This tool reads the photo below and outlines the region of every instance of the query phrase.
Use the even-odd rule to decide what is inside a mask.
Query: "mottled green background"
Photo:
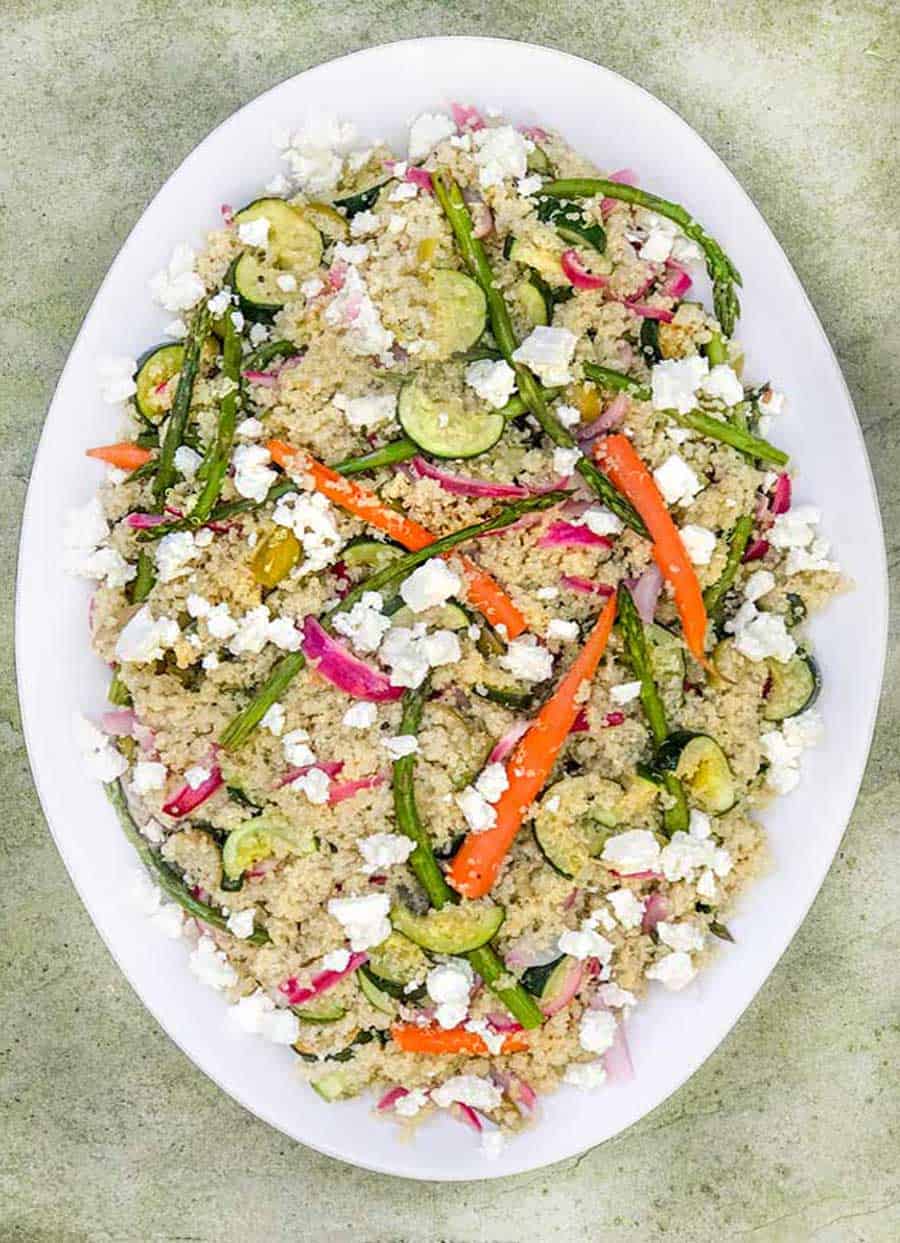
[[[113,965],[67,879],[34,797],[19,724],[11,652],[16,534],[30,463],[48,401],[76,330],[112,257],[159,184],[211,127],[268,86],[315,63],[364,46],[416,34],[476,33],[522,37],[587,55],[642,84],[680,112],[723,157],[761,208],[803,280],[837,351],[862,420],[881,496],[893,567],[898,554],[897,225],[898,10],[896,4],[634,0],[462,0],[451,5],[393,0],[311,3],[295,0],[0,0],[0,283],[3,581],[0,693],[0,1241],[287,1240],[427,1241],[624,1240],[883,1241],[900,1239],[900,965],[896,625],[881,720],[860,801],[840,854],[811,914],[774,974],[730,1037],[685,1088],[628,1132],[581,1159],[497,1184],[415,1185],[346,1168],[288,1141],[244,1113],[188,1062],[159,1030]]]

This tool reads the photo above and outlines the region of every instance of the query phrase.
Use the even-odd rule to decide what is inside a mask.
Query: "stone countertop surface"
[[[244,1112],[198,1071],[163,1034],[120,975],[75,894],[45,826],[31,780],[20,726],[12,658],[12,601],[18,527],[30,465],[48,402],[76,331],[112,258],[163,179],[214,125],[269,86],[324,59],[413,34],[486,33],[541,42],[592,58],[648,88],[683,115],[726,161],[763,212],[800,276],[834,345],[857,406],[878,484],[892,571],[898,566],[900,492],[897,256],[898,16],[890,0],[729,0],[493,1],[353,0],[5,0],[0,42],[0,250],[3,260],[0,408],[3,602],[0,650],[0,872],[0,1240],[33,1243],[320,1240],[517,1243],[527,1238],[584,1241],[884,1241],[900,1239],[900,862],[898,833],[900,705],[896,605],[880,721],[859,802],[836,861],[807,920],[768,982],[728,1038],[684,1087],[640,1123],[596,1150],[543,1171],[488,1184],[414,1184],[346,1167],[293,1143]]]

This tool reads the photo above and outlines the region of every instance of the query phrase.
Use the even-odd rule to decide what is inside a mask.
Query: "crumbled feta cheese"
[[[144,605],[129,621],[119,634],[115,647],[115,656],[118,661],[129,663],[148,663],[162,658],[165,650],[174,646],[181,634],[177,621],[164,616],[154,620],[149,605]]]
[[[708,839],[711,835],[711,819],[707,814],[696,808],[692,808],[690,812],[689,821],[689,835],[701,841]]]
[[[376,231],[380,224],[380,219],[374,212],[367,210],[356,212],[350,222],[350,233],[353,238],[363,237]]]
[[[387,231],[391,236],[396,236],[405,231],[407,227],[407,222],[406,218],[398,213],[392,213],[388,219]]]
[[[335,245],[334,256],[335,260],[342,261],[350,265],[358,265],[363,263],[370,257],[370,247],[365,243],[348,244],[339,242]]]
[[[558,598],[560,592],[559,588],[552,586],[545,586],[538,589],[535,593],[537,599],[544,601],[548,601]]]
[[[165,583],[182,577],[189,572],[189,568],[198,551],[195,545],[193,532],[188,531],[176,531],[163,536],[156,545],[155,558],[159,581]]]
[[[702,484],[693,470],[678,454],[674,453],[670,455],[662,465],[653,471],[654,479],[667,503],[689,505],[702,488]]]
[[[207,627],[210,635],[217,639],[227,639],[233,636],[238,630],[238,622],[231,616],[228,603],[222,602],[209,609],[205,616]]]
[[[760,737],[761,748],[769,764],[766,774],[766,784],[780,794],[787,794],[800,783],[800,759],[804,749],[817,745],[822,736],[821,719],[816,711],[807,711],[784,721],[780,730],[771,730]]]
[[[361,598],[350,610],[336,614],[333,619],[334,630],[349,638],[355,650],[361,653],[376,652],[386,633],[391,627],[390,619],[382,614],[383,598],[379,592],[365,592]]]
[[[442,629],[426,635],[422,641],[424,652],[430,666],[434,668],[458,662],[461,658],[462,653],[458,637],[453,631]]]
[[[733,634],[736,650],[753,662],[758,662],[770,657],[785,662],[795,654],[797,644],[788,630],[783,616],[769,612],[759,612],[753,602],[748,600],[741,607],[732,619],[725,624],[726,631]]]
[[[279,737],[282,735],[285,723],[286,714],[283,704],[279,702],[274,702],[267,710],[260,721],[260,727],[267,730],[275,737]]]
[[[549,621],[547,633],[549,639],[559,639],[563,641],[573,641],[579,637],[579,627],[577,622],[570,620],[559,618],[554,618]]]
[[[655,409],[674,409],[683,414],[690,412],[696,406],[696,396],[700,385],[709,372],[708,359],[699,355],[691,355],[686,358],[664,360],[653,366],[651,373],[651,391],[652,403]]]
[[[186,783],[192,790],[196,790],[209,780],[212,774],[210,769],[201,765],[194,765],[186,770],[184,775]]]
[[[276,283],[278,287],[282,292],[291,293],[296,291],[298,287],[297,278],[292,273],[284,272],[276,275]]]
[[[242,244],[255,248],[264,248],[267,244],[271,223],[267,217],[261,215],[255,219],[240,223],[238,229],[238,238]]]
[[[617,1022],[615,1018],[609,1011],[588,1009],[584,1012],[579,1024],[579,1045],[587,1052],[601,1054],[607,1051],[615,1041],[617,1026]]]
[[[814,528],[819,524],[821,517],[820,510],[813,506],[795,506],[788,511],[775,517],[767,537],[772,545],[781,549],[809,546],[815,537]]]
[[[73,716],[73,728],[76,741],[83,756],[85,769],[89,776],[104,783],[112,782],[128,769],[128,761],[113,745],[111,739],[86,718],[76,712]]]
[[[606,508],[598,506],[593,506],[583,512],[578,520],[579,524],[585,526],[595,535],[603,536],[618,535],[624,528],[624,524],[619,517]]]
[[[443,603],[460,592],[462,585],[459,575],[441,558],[431,558],[413,571],[403,582],[400,589],[400,595],[406,605],[416,614]]]
[[[577,463],[583,456],[583,452],[577,447],[568,448],[558,446],[553,451],[552,463],[555,474],[564,478],[570,476],[574,470]]]
[[[317,296],[325,287],[324,281],[318,277],[311,277],[301,283],[300,290],[306,299],[309,300]]]
[[[619,875],[629,875],[646,871],[660,871],[660,847],[651,831],[644,829],[633,829],[609,837],[603,846],[602,861]]]
[[[383,744],[391,759],[398,760],[406,756],[419,752],[418,740],[412,734],[403,734],[383,739]]]
[[[187,334],[187,326],[185,322],[181,317],[177,317],[168,323],[163,330],[166,336],[179,340],[184,338]]]
[[[733,864],[728,851],[715,845],[711,837],[703,838],[678,831],[660,852],[659,868],[670,882],[681,880],[693,881],[696,871],[709,868],[719,877],[723,877],[731,871]]]
[[[642,688],[642,684],[639,680],[616,685],[610,688],[610,697],[612,701],[618,705],[624,705],[639,697]]]
[[[608,932],[616,930],[616,921],[604,908],[598,908],[591,912],[589,916],[581,922],[583,927],[592,929],[596,929],[598,925]]]
[[[154,790],[164,789],[166,781],[167,771],[165,764],[156,761],[140,760],[135,763],[132,773],[133,789],[142,796]]]
[[[262,651],[270,637],[270,617],[267,605],[261,605],[244,614],[237,622],[237,629],[228,643],[229,650],[233,655],[256,654]]]
[[[761,569],[752,573],[747,580],[744,589],[745,599],[754,603],[770,592],[775,586],[775,576],[769,570]]]
[[[714,532],[702,526],[693,524],[686,524],[680,528],[681,539],[691,561],[695,565],[709,565],[716,543],[716,536]]]
[[[413,688],[419,686],[428,674],[430,666],[423,642],[424,626],[420,635],[415,632],[419,628],[393,627],[387,632],[379,653],[380,659],[389,667],[393,685]]]
[[[330,787],[330,778],[324,770],[313,766],[306,772],[300,775],[290,783],[290,788],[303,793],[310,804],[318,806],[327,804]]]
[[[383,872],[393,866],[405,863],[415,848],[415,844],[411,839],[399,834],[381,832],[372,834],[357,841],[357,847],[364,860],[364,864],[361,870],[368,875]]]
[[[126,400],[136,392],[136,386],[134,378],[138,363],[131,356],[118,356],[104,356],[97,361],[97,372],[101,396],[104,401],[110,404],[116,404]]]
[[[508,778],[505,766],[501,763],[491,763],[484,768],[475,783],[475,789],[488,803],[495,804],[509,786]]]
[[[342,723],[345,727],[356,729],[367,729],[376,723],[377,711],[375,704],[367,701],[357,701],[343,714]]]
[[[535,683],[545,681],[551,677],[553,669],[553,659],[551,653],[537,642],[534,636],[522,636],[509,643],[505,653],[499,659],[499,663],[517,679]]]
[[[558,387],[568,384],[572,379],[569,369],[577,341],[577,336],[566,328],[537,325],[512,355],[514,361],[526,365],[548,387]]]
[[[271,518],[275,524],[286,527],[291,530],[302,547],[303,557],[293,572],[296,577],[318,572],[330,565],[344,542],[337,528],[334,510],[327,498],[318,493],[296,493],[279,498]]]
[[[254,417],[248,417],[240,421],[236,428],[236,435],[244,439],[258,439],[263,433],[265,429],[263,423],[258,419]]]
[[[522,197],[530,197],[538,193],[542,187],[543,181],[542,177],[538,174],[533,174],[520,178],[517,182],[517,193]]]
[[[342,171],[343,159],[336,149],[345,147],[354,140],[355,128],[351,123],[342,123],[333,116],[324,114],[306,120],[299,130],[290,137],[289,144],[282,153],[299,188],[312,197],[333,193]]]
[[[109,533],[109,528],[99,496],[95,495],[83,507],[70,509],[67,513],[64,521],[63,542],[65,548],[81,553],[92,550],[104,540]]]
[[[202,461],[202,456],[189,446],[183,445],[177,448],[174,455],[174,466],[184,479],[189,481],[193,479]]]
[[[190,246],[180,242],[175,248],[166,268],[157,272],[150,280],[150,288],[153,298],[167,310],[174,313],[192,308],[206,293],[204,282],[194,270],[195,253]]]
[[[597,993],[598,999],[606,1006],[612,1008],[634,1007],[637,1003],[637,998],[633,992],[624,989],[614,983],[606,983],[599,986]]]
[[[203,669],[208,672],[212,672],[220,666],[220,659],[216,652],[210,652],[203,656],[201,663]]]
[[[117,550],[111,547],[102,547],[82,555],[78,560],[71,551],[66,556],[66,565],[69,572],[84,577],[100,580],[113,589],[122,587],[136,576],[136,568],[128,563]]]
[[[646,978],[652,980],[658,980],[670,991],[679,991],[691,982],[696,974],[696,969],[689,954],[682,951],[673,951],[656,962],[645,971]]]
[[[427,1104],[429,1100],[427,1090],[420,1088],[415,1088],[408,1091],[402,1096],[397,1099],[394,1105],[394,1111],[399,1117],[410,1118],[415,1117]]]
[[[493,827],[496,822],[497,816],[496,810],[487,800],[482,793],[473,786],[468,786],[454,796],[454,801],[462,812],[472,832],[478,833]]]
[[[305,767],[315,763],[315,755],[309,746],[309,734],[305,729],[299,728],[290,731],[281,738],[282,748],[286,762],[292,767]]]
[[[789,575],[804,572],[817,572],[840,573],[839,565],[827,557],[830,545],[826,539],[818,538],[813,541],[809,548],[790,548],[784,565],[785,573]],[[107,576],[107,582],[111,581]]]
[[[395,393],[379,394],[371,394],[355,398],[350,398],[341,393],[337,393],[332,400],[334,405],[344,414],[351,427],[358,428],[375,428],[395,418],[397,404],[397,397]]]
[[[221,316],[228,310],[231,305],[231,292],[227,287],[219,292],[207,301],[207,305],[208,309],[213,316]]]
[[[400,182],[388,193],[388,202],[393,203],[400,203],[405,201],[409,201],[417,197],[419,188],[414,182]]]
[[[726,364],[716,364],[702,381],[701,390],[704,395],[717,399],[727,406],[733,406],[744,400],[744,394],[743,385],[733,369]]]
[[[696,883],[697,895],[713,903],[717,900],[717,889],[713,872],[708,869],[703,871]]]
[[[513,370],[505,360],[480,359],[469,364],[465,373],[465,382],[484,400],[496,409],[503,407],[509,400],[516,388],[516,378]]]
[[[554,408],[555,413],[558,420],[563,427],[568,429],[580,423],[581,419],[581,413],[576,407],[563,403],[558,403]]]
[[[238,939],[245,939],[251,936],[254,930],[254,922],[255,912],[253,907],[237,912],[232,912],[228,917],[226,924],[227,930]]]
[[[599,1060],[591,1063],[569,1063],[563,1075],[563,1082],[578,1089],[588,1091],[598,1088],[605,1083],[607,1076],[603,1062]]]
[[[458,1075],[452,1077],[431,1092],[431,1100],[439,1107],[448,1108],[454,1103],[461,1103],[483,1112],[489,1112],[499,1107],[502,1101],[502,1090],[488,1079],[473,1075]]]
[[[764,416],[769,417],[782,413],[784,408],[785,398],[784,394],[768,388],[757,398],[757,405],[760,411]]]
[[[581,930],[567,930],[560,935],[557,942],[560,952],[581,961],[591,958],[597,958],[602,962],[608,962],[614,951],[614,946],[609,940],[589,927],[582,926]]]
[[[456,133],[456,126],[451,117],[442,113],[423,113],[414,120],[410,127],[408,150],[409,161],[416,162],[423,161],[438,144]]]
[[[644,912],[644,903],[636,897],[633,891],[623,888],[608,892],[606,896],[614,911],[617,920],[622,927],[628,929],[639,927],[642,923]]]
[[[269,468],[268,464],[271,460],[269,452],[264,446],[252,444],[241,444],[236,447],[233,454],[234,475],[233,480],[235,488],[241,496],[259,502],[264,500],[269,488],[276,479],[276,472]]]
[[[209,936],[203,934],[189,957],[189,966],[192,973],[211,988],[220,991],[237,983],[238,975],[228,961],[224,952],[218,949],[214,940]]]
[[[660,921],[656,926],[656,931],[660,939],[665,945],[674,950],[689,952],[702,949],[704,944],[704,935],[697,925],[689,921],[678,923]]]
[[[475,149],[474,160],[479,169],[479,183],[483,189],[501,185],[506,178],[519,179],[526,177],[528,148],[524,136],[512,127],[504,126],[484,128],[473,133],[472,138]]]
[[[353,950],[359,952],[380,944],[390,935],[392,930],[388,915],[391,900],[387,894],[379,893],[356,897],[330,899],[327,905],[328,912],[344,929]]]
[[[229,1011],[230,1018],[246,1033],[259,1035],[277,1044],[289,1045],[295,1043],[299,1034],[299,1020],[288,1008],[280,1009],[276,1008],[273,1002],[262,990],[258,990],[249,997],[242,997]]]
[[[462,1023],[467,1014],[471,989],[474,982],[474,971],[464,959],[455,958],[437,965],[428,972],[426,986],[429,997],[437,1006],[435,1017],[440,1026],[446,1029],[455,1027]]]
[[[324,313],[326,324],[345,329],[345,345],[351,353],[363,356],[377,355],[385,366],[391,366],[394,361],[390,351],[394,341],[394,334],[383,326],[377,309],[369,296],[365,282],[352,263],[347,269],[342,287],[331,299]]]
[[[340,947],[327,953],[321,960],[320,965],[321,970],[341,973],[345,971],[349,965],[351,956],[350,952],[344,947]]]

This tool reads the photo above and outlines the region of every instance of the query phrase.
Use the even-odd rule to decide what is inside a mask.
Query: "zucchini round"
[[[437,346],[438,358],[446,358],[469,349],[481,338],[485,330],[487,307],[484,292],[476,282],[463,273],[449,269],[437,269],[423,278],[430,295],[432,320],[428,336]]]
[[[339,1003],[332,1001],[323,1000],[315,1004],[306,1004],[289,1007],[301,1022],[320,1024],[327,1024],[339,1021],[345,1017],[347,1012],[346,1008]]]
[[[562,283],[566,280],[561,266],[561,255],[554,251],[536,246],[522,240],[509,237],[504,245],[504,257],[534,269],[545,279]]]
[[[766,661],[768,672],[768,688],[764,699],[763,717],[766,721],[777,722],[796,715],[810,708],[818,697],[821,687],[821,678],[817,664],[811,655],[798,653],[785,663],[771,658]]]
[[[470,624],[469,618],[466,614],[458,605],[449,602],[429,610],[428,622],[436,627],[456,631],[464,629]],[[417,617],[408,606],[403,605],[391,616],[392,624],[397,626],[410,627],[415,624]]]
[[[691,801],[703,811],[713,815],[720,815],[732,808],[737,800],[736,784],[727,759],[721,747],[710,736],[679,731],[667,738],[657,753],[657,763],[662,772],[673,772],[682,784]]]
[[[534,996],[541,997],[544,989],[550,977],[565,957],[561,955],[548,963],[541,965],[530,967],[523,971],[520,980],[523,987]]]
[[[450,954],[463,954],[487,944],[497,933],[505,918],[505,908],[486,902],[469,902],[458,905],[448,905],[439,910],[432,910],[420,917],[401,905],[391,910],[391,924],[415,944],[433,953]]]
[[[381,190],[387,185],[389,181],[380,181],[368,187],[349,195],[334,200],[334,206],[343,210],[346,214],[347,218],[351,218],[359,212],[369,210],[375,203]]]
[[[265,218],[270,224],[266,250],[267,260],[272,267],[290,272],[299,277],[308,275],[320,265],[323,248],[322,238],[318,229],[304,214],[303,209],[294,208],[281,198],[262,198],[254,201],[234,216],[235,226]]]
[[[399,932],[393,931],[385,941],[369,950],[369,962],[360,969],[383,991],[394,997],[403,997],[406,985],[423,981],[429,967],[429,961],[418,945]]]
[[[313,854],[316,848],[313,832],[307,829],[297,830],[279,812],[254,818],[243,823],[229,833],[222,849],[223,874],[231,881],[235,880],[256,863],[272,854],[275,848],[276,840],[284,843],[295,853],[302,855]]]
[[[288,302],[293,295],[280,289],[277,283],[278,270],[251,252],[246,252],[235,260],[230,269],[227,281],[237,295],[242,312],[249,318],[257,320],[269,320]]]
[[[655,682],[666,693],[680,702],[683,698],[683,685],[686,669],[683,645],[678,637],[664,627],[654,623],[643,627],[648,646],[651,668]]]
[[[396,1002],[389,992],[380,986],[376,981],[377,977],[362,967],[357,974],[360,991],[368,1002],[378,1011],[389,1016],[395,1016],[397,1008]]]
[[[144,418],[153,423],[159,423],[168,412],[173,395],[169,390],[168,382],[180,373],[183,362],[185,350],[182,344],[163,344],[152,349],[141,358],[135,377],[136,390],[135,401],[138,411]]]
[[[553,168],[549,158],[544,149],[535,143],[532,150],[527,154],[526,161],[526,165],[529,172],[534,172],[546,176],[553,176]]]
[[[310,1087],[324,1100],[329,1103],[355,1095],[357,1088],[354,1078],[349,1075],[347,1071],[341,1068],[336,1068],[310,1081]]]
[[[622,789],[613,782],[593,776],[578,776],[563,779],[548,789],[542,798],[534,819],[534,836],[542,854],[557,872],[571,878],[581,874],[592,858],[599,854],[610,831],[618,822],[616,807],[622,796]]]
[[[398,402],[397,417],[405,433],[426,452],[435,457],[457,459],[476,457],[493,447],[501,438],[505,425],[504,416],[495,412],[472,413],[465,410],[460,399],[453,398],[440,404],[428,398],[414,381],[402,387]]]
[[[344,547],[340,558],[348,568],[368,568],[374,571],[381,570],[404,551],[393,544],[365,537],[357,537]]]
[[[546,284],[537,272],[533,272],[530,276],[522,279],[511,289],[511,299],[518,309],[525,323],[529,329],[550,324],[553,312],[553,302]]]

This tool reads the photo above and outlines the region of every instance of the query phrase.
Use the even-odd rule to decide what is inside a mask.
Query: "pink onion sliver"
[[[521,1024],[517,1021],[510,1017],[509,1013],[501,1012],[493,1012],[487,1015],[487,1019],[491,1027],[497,1031],[506,1034],[524,1030]]]
[[[782,515],[790,510],[792,498],[792,486],[790,477],[787,473],[783,473],[778,476],[774,487],[771,504],[771,512],[773,516]]]
[[[316,763],[290,769],[287,773],[282,776],[277,783],[276,788],[281,788],[303,776],[314,769],[319,769],[331,778],[339,774],[344,766],[344,761],[317,761]]]
[[[492,1070],[491,1078],[515,1106],[522,1116],[530,1115],[537,1106],[537,1096],[534,1090],[528,1082],[520,1077],[496,1070]]]
[[[654,565],[643,571],[633,586],[629,583],[633,601],[640,618],[646,625],[652,625],[663,583],[663,576],[658,566]]]
[[[305,618],[303,628],[304,637],[302,649],[308,660],[315,663],[316,672],[339,689],[354,697],[372,702],[385,702],[397,700],[403,696],[403,688],[391,685],[387,675],[355,656],[328,634],[315,617],[310,615]]]
[[[539,126],[534,125],[532,126],[524,126],[520,127],[520,132],[526,137],[535,142],[540,142],[547,141],[550,137],[549,133]]]
[[[348,269],[348,265],[344,260],[338,259],[333,262],[327,273],[327,280],[329,285],[332,290],[337,291],[341,289],[345,282]]]
[[[551,1001],[540,1007],[545,1017],[549,1017],[561,1010],[573,1000],[582,984],[584,973],[583,963],[577,960],[572,960],[561,988],[557,996]]]
[[[472,205],[469,211],[473,221],[473,236],[480,240],[490,235],[494,229],[494,218],[490,208],[483,201]]]
[[[451,104],[451,114],[458,130],[462,131],[466,129],[473,130],[484,128],[485,122],[478,109],[473,106],[462,105],[454,100]]]
[[[116,737],[130,737],[133,732],[136,719],[133,709],[123,709],[112,711],[106,711],[101,716],[101,722],[104,732]]]
[[[768,541],[764,539],[756,539],[749,544],[742,559],[744,563],[752,562],[764,558],[768,551],[770,546]]]
[[[657,924],[668,919],[670,912],[670,905],[668,899],[663,895],[657,892],[652,894],[647,898],[641,924],[642,932],[648,933],[654,930]]]
[[[482,532],[474,538],[483,539],[506,534],[518,529],[522,530],[530,528],[541,521],[541,514],[532,513],[524,515],[512,523],[506,526]]]
[[[652,870],[644,870],[626,873],[610,868],[609,870],[611,874],[621,878],[622,877],[632,880],[639,880],[652,879],[663,880],[663,874]]]
[[[134,530],[146,530],[168,521],[164,514],[156,514],[137,512],[133,512],[128,514],[125,520],[127,525]]]
[[[526,720],[522,720],[515,723],[497,742],[488,756],[488,764],[501,763],[511,754],[517,742],[528,730],[530,722]]]
[[[613,1043],[603,1056],[604,1064],[608,1081],[612,1083],[631,1081],[634,1077],[634,1071],[627,1040],[624,1018],[620,1017],[617,1024]]]
[[[595,594],[607,599],[615,594],[615,588],[607,584],[593,581],[581,576],[565,574],[560,577],[560,584],[568,589],[581,594]]]
[[[369,955],[364,952],[351,954],[346,967],[342,971],[326,970],[313,976],[310,985],[302,987],[294,977],[290,977],[278,985],[278,989],[286,998],[289,1005],[301,1005],[332,988],[367,962]]]
[[[224,223],[226,227],[230,228],[233,226],[234,218],[234,213],[232,205],[227,203],[222,203],[220,206],[220,212]]]
[[[612,728],[620,726],[625,723],[625,715],[620,711],[613,711],[606,714],[604,718],[604,728]]]
[[[607,432],[612,430],[620,424],[630,409],[630,400],[627,394],[619,392],[609,405],[594,422],[594,426],[601,432]]]
[[[576,887],[572,889],[563,902],[561,908],[564,912],[570,910],[576,902],[580,894],[580,889]]]
[[[523,486],[512,484],[497,483],[456,474],[433,465],[417,455],[410,460],[409,465],[411,473],[417,476],[431,479],[439,484],[444,490],[453,494],[470,497],[519,498],[530,495],[529,490]]]
[[[394,1108],[397,1102],[404,1097],[409,1094],[409,1090],[398,1085],[388,1090],[378,1101],[376,1105],[376,1110],[380,1112],[385,1112]]]
[[[584,732],[590,732],[590,728],[588,716],[586,708],[582,707],[577,714],[570,731],[571,733]]]
[[[481,1121],[476,1112],[471,1106],[458,1102],[454,1102],[449,1109],[452,1116],[469,1127],[480,1135],[483,1129]]]
[[[214,767],[211,771],[209,777],[195,789],[186,783],[162,808],[164,813],[175,818],[180,818],[190,813],[204,802],[222,786],[223,778],[219,767]]]
[[[583,525],[557,520],[552,523],[538,541],[538,547],[573,547],[577,546],[588,547],[592,546],[599,547],[612,548],[612,542],[605,536],[596,534]]]
[[[629,168],[625,168],[609,174],[606,179],[620,184],[632,185],[636,185],[638,181],[637,173]],[[601,202],[601,211],[605,216],[620,200],[609,197],[604,197]]]
[[[433,193],[433,186],[431,173],[426,169],[418,167],[410,167],[405,174],[404,180],[415,185],[419,188],[425,190],[430,193]]]
[[[667,279],[661,290],[665,295],[674,298],[681,298],[690,288],[692,284],[692,278],[688,270],[676,261],[670,259],[666,261]]]
[[[642,318],[655,320],[666,323],[671,322],[674,317],[673,312],[670,310],[641,303],[626,300],[623,304],[634,313]]]
[[[564,274],[574,287],[583,290],[595,290],[603,287],[609,283],[609,277],[590,273],[585,267],[577,251],[568,248],[561,256],[561,264]]]
[[[386,779],[383,773],[376,773],[362,778],[332,785],[329,792],[328,799],[329,805],[336,805],[353,797],[358,793],[365,790],[376,788],[384,783]]]
[[[243,378],[253,383],[259,384],[264,387],[275,387],[277,383],[277,376],[271,373],[253,370],[246,370],[242,372]]]
[[[257,862],[249,869],[244,872],[244,877],[248,880],[261,878],[273,871],[279,866],[279,859],[272,857],[268,857]]]

